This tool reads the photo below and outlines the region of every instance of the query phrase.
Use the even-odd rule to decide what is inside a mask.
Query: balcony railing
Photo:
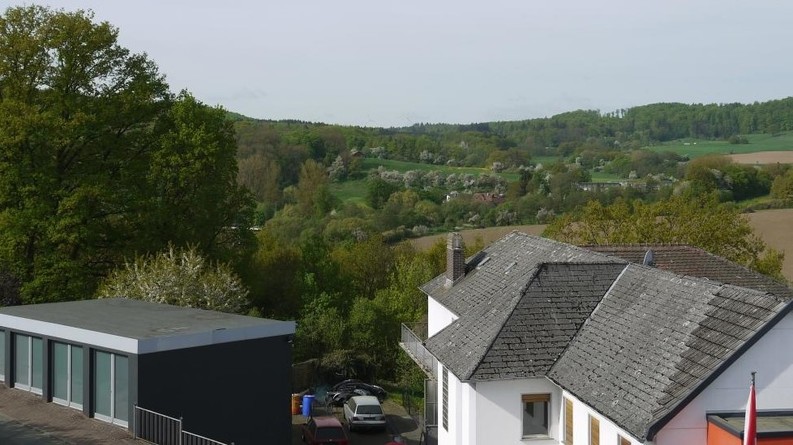
[[[401,340],[400,345],[407,353],[425,372],[431,379],[435,379],[438,367],[438,360],[428,351],[424,345],[424,341],[427,337],[427,323],[414,325],[413,330],[403,323],[401,327]]]

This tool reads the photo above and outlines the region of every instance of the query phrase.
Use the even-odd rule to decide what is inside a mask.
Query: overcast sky
[[[294,119],[369,126],[400,126],[423,122],[464,123],[535,118],[578,109],[597,109],[603,112],[656,102],[712,103],[763,101],[793,96],[793,0],[402,0],[239,0],[158,0],[54,0],[41,3],[68,10],[92,8],[98,20],[107,20],[120,29],[120,43],[136,52],[146,52],[157,64],[175,92],[186,88],[202,101],[259,119]],[[23,4],[0,0],[0,5]]]

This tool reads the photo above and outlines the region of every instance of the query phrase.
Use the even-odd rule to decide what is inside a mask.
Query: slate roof
[[[684,277],[649,267],[633,264],[628,266],[548,373],[548,377],[639,439],[647,438],[651,426],[672,412],[683,400],[726,363],[733,354],[786,307],[786,303],[781,299],[760,291],[716,283],[703,279]]]
[[[444,287],[445,275],[440,275],[421,287],[427,294],[460,316],[458,320],[426,341],[426,347],[460,379],[467,380],[471,378],[517,303],[528,287],[541,264],[549,261],[558,262],[580,262],[625,264],[623,260],[554,241],[517,232],[512,232],[489,246],[478,255],[468,261],[468,270],[466,276],[450,288]]]
[[[542,265],[496,336],[471,378],[477,380],[506,379],[545,376],[617,277],[625,268],[625,264],[598,264],[552,263]]]
[[[422,286],[422,290],[460,317],[425,343],[428,349],[460,379],[478,381],[538,377],[548,377],[639,439],[652,438],[653,429],[659,427],[758,337],[791,309],[790,289],[725,260],[688,246],[652,246],[658,268],[624,262],[643,258],[648,246],[614,247],[605,255],[550,240],[513,232],[468,260],[466,276],[449,288],[444,287],[445,278],[440,276]],[[703,278],[679,275],[659,268],[707,276]],[[755,285],[758,290],[732,284]],[[681,251],[689,256],[679,261]]]
[[[719,282],[768,292],[788,300],[793,299],[793,290],[785,284],[721,257],[712,254],[696,247],[685,245],[661,245],[636,244],[632,245],[595,245],[581,246],[590,250],[615,256],[634,263],[641,264],[645,254],[650,248],[653,252],[654,266],[660,269],[670,271],[676,274],[706,278]]]

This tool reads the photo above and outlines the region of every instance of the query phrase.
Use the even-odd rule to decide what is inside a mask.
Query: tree
[[[236,313],[241,313],[248,308],[247,290],[229,267],[221,263],[212,264],[199,254],[195,246],[184,249],[169,246],[166,250],[156,254],[137,257],[134,261],[125,263],[124,267],[114,270],[104,281],[97,292],[98,298],[110,298],[121,297],[174,305]]]
[[[159,238],[154,245],[170,242],[182,247],[193,242],[203,251],[217,257],[219,250],[227,246],[219,246],[221,232],[235,226],[237,230],[247,230],[247,223],[237,220],[241,212],[251,206],[250,196],[246,190],[237,184],[236,144],[232,125],[225,117],[225,111],[221,108],[212,108],[205,106],[188,93],[183,91],[157,122],[156,132],[158,147],[152,153],[148,171],[153,206],[148,221],[154,226],[148,231]]]
[[[591,201],[579,212],[567,214],[557,219],[545,229],[544,235],[557,240],[574,244],[598,244],[675,243],[692,245],[776,278],[781,278],[781,260],[784,254],[767,246],[753,231],[746,218],[742,216],[737,208],[719,203],[715,194],[694,199],[678,196],[646,205],[638,200],[630,202],[621,199],[609,206],[604,206],[597,201]]]
[[[793,202],[793,168],[784,174],[776,177],[773,182],[771,188],[771,196],[776,199],[789,203]]]
[[[127,252],[139,234],[140,202],[152,141],[150,135],[151,122],[167,106],[169,92],[154,64],[143,55],[132,54],[117,44],[118,31],[107,23],[94,24],[92,14],[84,12],[68,13],[32,6],[7,9],[0,19],[0,268],[20,280],[23,302],[35,302],[89,297],[93,293],[98,278]]]
[[[330,211],[336,203],[335,198],[330,192],[329,185],[329,179],[323,166],[310,158],[301,165],[299,181],[295,191],[295,195],[297,200],[297,205],[301,213],[305,216],[320,216],[324,215]]]
[[[155,65],[143,55],[133,54],[117,43],[118,30],[105,22],[95,24],[92,13],[55,11],[39,6],[8,8],[0,18],[0,270],[19,281],[22,302],[56,301],[91,297],[104,274],[137,252],[156,252],[171,242],[180,247],[192,243],[215,259],[229,255],[227,247],[246,239],[246,223],[232,233],[228,232],[248,206],[247,196],[236,184],[235,138],[224,111],[205,107],[185,92],[174,99]]]

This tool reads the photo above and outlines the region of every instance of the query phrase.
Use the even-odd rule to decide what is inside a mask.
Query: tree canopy
[[[696,197],[673,196],[668,199],[648,204],[638,200],[630,201],[620,200],[606,207],[597,201],[591,201],[579,211],[566,214],[558,218],[546,228],[544,235],[557,240],[579,245],[626,244],[648,243],[685,244],[695,246],[776,278],[781,278],[782,253],[767,246],[753,231],[746,218],[735,207],[719,203],[715,195]]]
[[[116,269],[104,280],[98,292],[99,298],[109,298],[122,297],[167,304],[236,313],[240,313],[248,308],[247,290],[238,277],[224,263],[212,264],[199,254],[194,246],[182,249],[170,246],[165,250],[156,254],[138,257],[134,261],[126,263],[123,268]]]
[[[135,54],[118,44],[118,30],[106,22],[96,23],[92,13],[56,11],[39,6],[8,8],[0,17],[0,271],[19,281],[22,302],[56,301],[91,297],[101,276],[136,252],[154,252],[173,242],[179,245],[194,242],[205,252],[215,252],[223,231],[248,203],[236,184],[235,139],[223,111],[207,108],[186,93],[173,97],[154,63],[144,54]]]

